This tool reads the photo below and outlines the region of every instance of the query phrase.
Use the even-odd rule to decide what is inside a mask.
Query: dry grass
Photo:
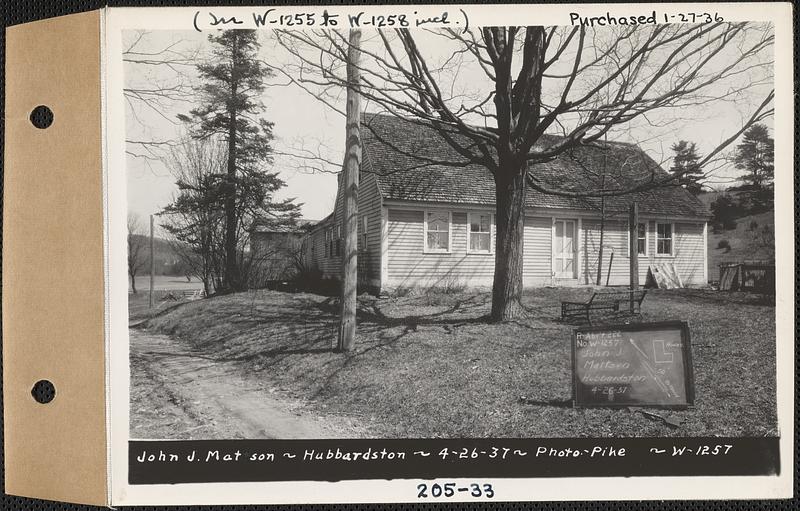
[[[526,293],[524,303],[529,312],[527,319],[503,324],[487,324],[484,319],[490,307],[488,294],[429,294],[383,299],[360,297],[359,324],[355,352],[346,355],[332,351],[337,331],[336,300],[315,295],[256,291],[185,304],[149,320],[146,327],[175,336],[203,351],[210,359],[235,361],[242,372],[310,402],[311,410],[361,417],[379,437],[491,437],[718,436],[777,435],[775,409],[775,331],[774,306],[762,303],[756,295],[726,294],[703,290],[651,291],[643,304],[645,321],[683,319],[690,323],[696,383],[696,406],[690,410],[658,413],[684,420],[678,429],[626,409],[575,409],[571,407],[570,352],[571,327],[557,321],[560,300],[588,296],[588,289],[537,289]]]

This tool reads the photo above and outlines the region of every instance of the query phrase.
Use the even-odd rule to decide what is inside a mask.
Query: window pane
[[[637,245],[638,250],[638,254],[642,255],[646,254],[646,240],[640,238],[638,241],[638,247]]]
[[[563,250],[563,235],[564,231],[562,222],[556,222],[555,234],[556,236],[556,253],[561,253]]]
[[[491,230],[490,224],[491,225],[490,215],[481,215],[480,220],[481,232],[489,233]]]
[[[427,235],[427,245],[428,249],[434,249],[437,247],[438,241],[438,233],[429,231]]]
[[[470,238],[470,250],[477,251],[490,251],[490,237],[489,233],[471,233]]]
[[[432,231],[447,231],[449,223],[449,217],[447,212],[428,212],[428,229]]]
[[[570,257],[570,259],[564,259],[563,270],[563,272],[572,272],[573,261]]]
[[[448,237],[447,233],[429,232],[428,235],[428,248],[432,250],[440,250],[438,249],[447,250],[448,248]]]

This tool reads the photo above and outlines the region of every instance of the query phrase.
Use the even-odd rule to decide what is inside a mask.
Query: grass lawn
[[[181,295],[181,290],[156,290],[154,293],[154,306],[150,309],[149,302],[149,292],[146,288],[145,290],[139,290],[136,294],[130,293],[128,295],[129,324],[136,324],[148,318],[161,314],[177,305],[187,303],[189,300]],[[171,298],[165,298],[166,294],[170,294]]]
[[[683,319],[690,323],[696,390],[696,407],[682,411],[651,410],[682,422],[678,428],[630,409],[575,409],[571,407],[570,344],[571,326],[557,322],[560,299],[588,298],[589,289],[540,289],[526,291],[524,303],[529,312],[527,319],[501,324],[487,324],[483,319],[490,309],[489,294],[429,294],[391,298],[360,297],[358,334],[354,353],[344,355],[333,351],[338,325],[335,299],[309,294],[291,294],[262,290],[196,301],[170,309],[147,321],[146,328],[182,339],[213,360],[235,361],[241,372],[307,403],[308,412],[343,414],[360,418],[374,437],[477,437],[752,436],[777,435],[775,404],[775,306],[762,303],[757,295],[696,290],[650,291],[643,304],[644,321]]]

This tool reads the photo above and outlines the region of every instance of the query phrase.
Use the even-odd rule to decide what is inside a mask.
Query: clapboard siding
[[[391,287],[438,286],[464,285],[470,287],[491,286],[494,272],[494,254],[483,254],[467,253],[467,212],[452,212],[451,253],[424,253],[423,224],[423,210],[388,209],[388,211],[388,274],[386,284]]]
[[[629,275],[630,261],[628,255],[628,239],[626,227],[627,223],[616,220],[608,220],[604,222],[603,245],[603,258],[601,272],[601,284],[605,284],[608,279],[609,285],[623,285],[629,283]],[[595,283],[598,269],[600,241],[600,219],[582,219],[582,226],[583,232],[581,249],[583,253],[582,265],[582,275],[579,280],[583,283]],[[640,256],[639,263],[640,282],[644,283],[644,279],[647,272],[647,258]],[[611,267],[609,273],[609,262],[611,262]]]
[[[526,217],[524,221],[523,267],[523,286],[533,286],[545,284],[552,282],[552,219],[544,217]]]
[[[359,277],[367,279],[367,283],[378,288],[445,286],[489,287],[492,283],[495,255],[467,253],[468,213],[463,210],[452,211],[446,208],[420,207],[416,209],[389,206],[386,247],[382,247],[382,201],[376,178],[367,172],[361,179],[359,202],[359,248],[365,270]],[[704,285],[704,223],[674,222],[674,255],[656,255],[656,221],[646,218],[648,234],[648,254],[639,256],[639,283],[645,285],[650,264],[672,262],[685,285]],[[523,284],[527,287],[553,284],[552,267],[552,218],[542,216],[526,216],[524,225]],[[616,219],[605,220],[604,253],[601,271],[601,284],[624,285],[629,284],[629,267],[627,221]],[[595,217],[581,217],[581,233],[578,238],[580,267],[577,284],[595,284],[597,275],[600,238],[600,220]],[[449,254],[424,253],[423,217],[425,209],[451,212],[451,250]],[[337,195],[335,216],[311,232],[309,241],[313,247],[310,257],[322,271],[324,278],[339,278],[341,258],[335,255],[325,256],[325,229],[329,227],[335,232],[341,217],[341,199]],[[381,250],[387,250],[387,275],[381,275]],[[363,217],[367,218],[366,247],[363,234]]]
[[[382,202],[374,174],[368,173],[361,176],[359,191],[359,228],[359,257],[364,257],[366,269],[366,277],[371,284],[380,287],[381,271],[381,210]],[[367,221],[366,246],[364,242],[364,217]]]
[[[379,287],[380,283],[381,249],[381,198],[374,175],[363,172],[360,178],[358,205],[358,243],[359,257],[363,258],[359,263],[359,267],[364,269],[359,276],[366,279],[364,283]],[[343,232],[343,199],[339,190],[336,197],[334,215],[316,226],[308,236],[309,247],[306,258],[312,268],[320,269],[324,279],[339,279],[341,272],[341,256],[336,254],[336,235],[340,226]],[[326,250],[325,236],[328,229],[332,231],[334,250]],[[364,235],[364,217],[367,222],[366,245]]]
[[[704,285],[708,284],[704,280],[705,250],[704,225],[695,223],[675,223],[676,237],[676,242],[675,265],[684,285]]]
[[[392,287],[409,286],[441,286],[459,284],[474,287],[491,286],[494,272],[494,254],[481,254],[467,253],[467,213],[462,211],[452,211],[451,253],[447,254],[424,253],[423,222],[424,210],[389,209],[389,221],[388,244],[389,252],[387,284]],[[551,282],[551,219],[540,217],[526,217],[525,222],[523,256],[523,284],[527,286],[541,285]]]
[[[705,261],[703,227],[703,223],[674,223],[675,234],[673,238],[675,245],[672,256],[656,254],[656,221],[646,219],[648,234],[647,255],[639,255],[639,283],[645,285],[649,265],[673,262],[685,285],[704,285],[703,272]],[[629,272],[630,264],[628,243],[627,222],[609,219],[605,223],[603,260],[602,264],[601,283],[605,285],[609,270],[609,263],[612,251],[614,255],[610,273],[609,285],[629,285]],[[584,254],[582,282],[594,283],[597,273],[600,239],[600,219],[582,219],[582,225],[584,232],[582,249]]]

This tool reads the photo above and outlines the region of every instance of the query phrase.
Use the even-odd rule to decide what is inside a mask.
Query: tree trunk
[[[149,291],[149,307],[153,309],[154,303],[154,274],[155,270],[154,247],[154,217],[151,213],[150,218],[150,231],[149,246],[150,268]]]
[[[236,108],[232,101],[228,108],[229,117],[228,130],[227,187],[224,204],[225,222],[225,268],[224,283],[225,293],[240,290],[239,268],[237,263],[236,212],[236,128],[237,113]],[[231,79],[231,98],[237,98],[237,81]],[[234,57],[230,66],[235,67]],[[235,72],[232,68],[231,75]]]
[[[358,211],[357,205],[359,173],[361,156],[360,119],[361,108],[360,97],[357,87],[360,81],[359,63],[361,30],[351,30],[349,40],[347,75],[350,86],[347,91],[347,129],[346,152],[341,183],[343,194],[343,213],[344,233],[342,259],[342,278],[340,327],[338,339],[338,351],[350,351],[353,346],[356,329],[357,291]]]
[[[517,169],[509,169],[510,164],[501,163],[500,170],[495,174],[496,196],[496,233],[495,268],[493,284],[491,320],[496,322],[510,320],[520,317],[524,311],[521,304],[522,288],[524,217],[525,183],[526,167],[517,165]]]
[[[133,294],[137,294],[137,291],[135,281],[135,275],[131,274],[129,274],[131,284],[132,292]]]

